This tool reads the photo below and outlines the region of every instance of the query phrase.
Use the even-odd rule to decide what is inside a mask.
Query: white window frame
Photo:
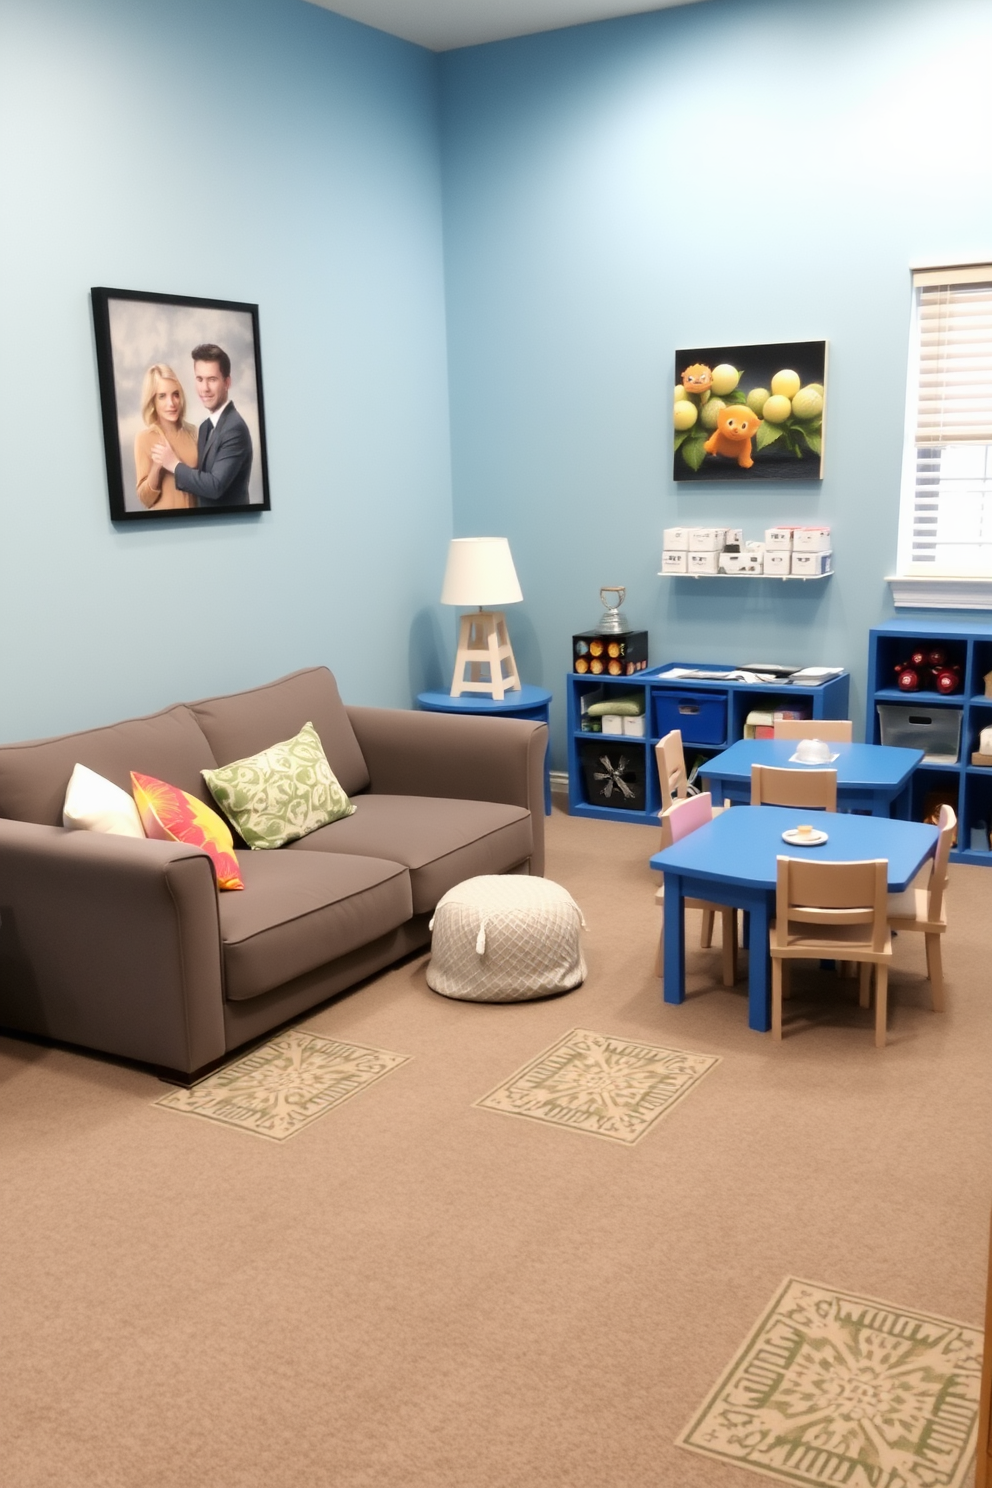
[[[928,288],[988,284],[992,294],[992,261],[977,264],[914,266],[904,445],[898,535],[897,575],[888,576],[896,606],[947,608],[992,608],[992,548],[977,561],[974,571],[958,565],[941,567],[938,562],[918,561],[913,549],[920,512],[918,442],[922,337],[921,328],[922,291]],[[987,442],[953,436],[946,442],[936,439],[932,448],[947,449],[955,447],[987,448],[986,470],[992,473],[992,421]],[[992,332],[989,333],[988,355],[992,359]],[[992,484],[987,485],[988,501],[992,504]],[[949,413],[952,426],[957,409]],[[982,428],[987,420],[983,413]]]

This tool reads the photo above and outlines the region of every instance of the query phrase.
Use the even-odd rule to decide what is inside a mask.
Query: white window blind
[[[902,574],[992,574],[992,264],[915,271],[913,328],[907,410],[907,429],[900,525],[899,569]]]

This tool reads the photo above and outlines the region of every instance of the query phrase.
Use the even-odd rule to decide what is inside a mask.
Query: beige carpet
[[[5,1488],[527,1488],[756,1488],[754,1472],[676,1447],[789,1276],[914,1312],[982,1324],[991,1190],[992,1028],[987,938],[992,872],[952,868],[946,1015],[931,1014],[920,943],[900,936],[893,973],[889,1047],[877,1052],[853,987],[817,971],[799,985],[794,1010],[811,1014],[780,1046],[746,1028],[746,992],[718,989],[719,952],[691,952],[687,1004],[666,1008],[654,975],[655,884],[645,865],[658,833],[639,826],[582,822],[556,813],[550,824],[549,874],[567,887],[587,915],[588,982],[564,998],[496,1006],[452,1002],[428,991],[421,958],[389,972],[306,1020],[305,1030],[327,1040],[403,1056],[407,1061],[283,1142],[256,1140],[217,1121],[184,1119],[153,1104],[165,1090],[147,1075],[80,1055],[0,1040],[0,1478]],[[543,1121],[510,1119],[476,1104],[575,1028],[720,1060],[635,1146],[597,1140]]]

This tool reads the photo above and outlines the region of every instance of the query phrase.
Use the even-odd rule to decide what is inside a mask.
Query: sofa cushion
[[[259,753],[278,742],[294,737],[309,720],[313,723],[334,774],[348,796],[367,788],[370,782],[368,770],[332,674],[324,666],[293,673],[270,684],[235,694],[197,701],[189,705],[215,755],[214,764],[224,765]]]
[[[87,830],[102,834],[127,836],[142,839],[145,835],[134,799],[111,782],[77,762],[70,779],[63,808],[63,826],[68,830]]]
[[[404,923],[412,914],[409,873],[399,863],[369,857],[322,854],[306,858],[284,851],[242,853],[239,863],[247,891],[241,894],[225,894],[218,899],[227,999],[248,1000],[360,947]]]
[[[398,861],[410,870],[414,914],[432,911],[443,893],[464,879],[485,874],[498,874],[520,865],[530,857],[532,846],[530,813],[525,808],[488,802],[368,793],[357,797],[355,815],[327,826],[283,849],[287,853],[355,854]]]
[[[38,741],[29,741],[0,747],[0,816],[45,825],[61,825],[67,786],[78,761],[130,794],[132,769],[170,781],[210,806],[213,802],[199,772],[216,766],[217,760],[191,711],[183,705],[176,705],[158,713],[91,730]]]
[[[234,891],[243,889],[244,885],[234,851],[232,835],[225,821],[213,810],[189,794],[167,783],[137,772],[131,772],[134,799],[145,834],[149,839],[184,843],[201,848],[211,860],[219,890]]]
[[[203,773],[205,782],[222,810],[251,849],[276,849],[350,814],[355,810],[330,767],[314,727],[308,722],[294,738],[277,743],[255,755]]]

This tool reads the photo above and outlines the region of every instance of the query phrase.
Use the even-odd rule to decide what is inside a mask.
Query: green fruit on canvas
[[[811,389],[819,393],[823,398],[824,394],[824,385],[818,382],[814,382],[806,385]]]
[[[766,402],[771,395],[769,389],[759,387],[750,391],[747,395],[746,401],[748,407],[760,417]]]
[[[704,428],[711,431],[717,428],[719,411],[726,406],[721,398],[711,396],[700,412],[700,422]]]
[[[677,431],[684,431],[690,429],[696,422],[698,415],[696,405],[684,399],[675,403],[674,408],[674,426]]]
[[[720,364],[712,371],[712,391],[715,395],[722,396],[729,394],[736,388],[742,374],[730,364]]]
[[[816,389],[810,385],[799,390],[792,401],[792,411],[795,417],[805,420],[810,420],[820,416],[823,411],[823,395]]]
[[[681,384],[677,384],[674,389],[674,402],[676,403],[687,400],[687,395],[685,389]]]
[[[783,369],[775,374],[771,382],[771,391],[773,395],[777,395],[790,400],[794,397],[801,387],[801,380],[797,372],[787,369]]]
[[[792,411],[792,404],[789,398],[780,394],[773,394],[766,399],[762,411],[762,416],[765,421],[775,424],[783,423],[790,415]]]

